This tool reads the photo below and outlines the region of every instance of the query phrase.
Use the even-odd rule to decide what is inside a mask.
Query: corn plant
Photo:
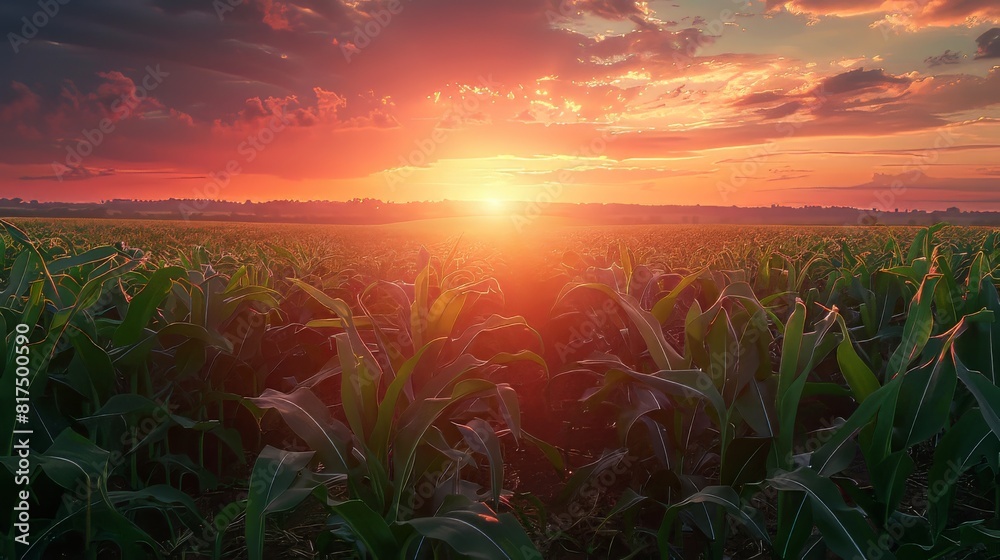
[[[545,368],[543,359],[531,352],[498,352],[482,360],[470,352],[477,339],[503,327],[522,324],[515,319],[492,318],[471,326],[460,336],[451,332],[484,284],[472,284],[441,291],[431,304],[427,298],[431,268],[429,262],[420,274],[409,305],[411,312],[406,348],[386,343],[386,336],[372,317],[355,317],[349,305],[299,280],[294,282],[336,317],[316,320],[310,325],[343,331],[335,335],[339,366],[324,375],[340,375],[342,416],[345,421],[333,417],[307,385],[287,394],[271,390],[247,402],[259,415],[266,410],[277,410],[292,430],[314,450],[325,471],[346,476],[346,500],[325,500],[331,511],[330,534],[351,541],[360,553],[382,559],[400,550],[404,557],[420,558],[444,547],[457,553],[485,558],[499,557],[524,558],[538,553],[511,513],[498,513],[506,498],[503,489],[503,460],[499,438],[508,433],[515,441],[535,439],[521,431],[517,396],[509,385],[488,380],[491,373],[506,364],[527,359]],[[479,487],[462,474],[478,457],[485,461],[489,471],[486,503],[480,501]],[[379,360],[362,337],[360,323],[376,329]],[[259,558],[261,538],[248,532],[260,524],[251,517],[247,526],[252,558]],[[247,516],[266,509],[255,507],[256,489],[252,486]],[[421,496],[421,487],[428,483],[435,488],[432,496]]]

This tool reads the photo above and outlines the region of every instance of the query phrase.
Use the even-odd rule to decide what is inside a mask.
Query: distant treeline
[[[500,206],[477,201],[448,201],[395,203],[366,198],[346,201],[305,201],[283,200],[265,202],[179,199],[155,200],[136,200],[118,199],[89,203],[42,202],[1,198],[0,215],[14,217],[56,217],[188,220],[365,224],[380,224],[418,220],[505,213],[515,221],[532,219],[539,216],[559,217],[591,224],[775,224],[798,225],[927,225],[943,221],[956,225],[1000,226],[1000,212],[963,212],[956,208],[940,211],[909,211],[811,206],[798,208],[779,206],[760,207],[609,204],[578,204],[551,202],[507,202]]]

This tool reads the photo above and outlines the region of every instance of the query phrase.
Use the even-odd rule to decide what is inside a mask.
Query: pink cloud
[[[611,20],[619,20],[639,16],[644,16],[645,12],[639,5],[645,2],[638,2],[635,0],[564,0],[569,2],[574,8],[580,11],[592,14],[599,17]]]
[[[937,27],[969,24],[973,25],[984,22],[1000,23],[1000,4],[993,0],[781,0],[762,0],[770,10],[784,9],[792,13],[814,16],[824,16],[843,17],[861,15],[874,15],[879,26],[917,29],[927,27]]]
[[[14,95],[12,100],[0,108],[0,121],[7,122],[12,122],[18,117],[37,114],[41,106],[41,97],[30,89],[28,86],[20,82],[15,81],[11,83],[11,89]]]
[[[305,105],[295,96],[261,98],[257,97],[247,99],[242,109],[231,119],[215,119],[213,126],[217,132],[236,131],[242,133],[248,130],[252,131],[273,122],[277,116],[285,126],[308,127],[323,125],[338,129],[373,127],[382,128],[398,126],[398,122],[391,113],[393,104],[386,99],[379,100],[370,95],[356,97],[350,108],[346,98],[335,92],[314,86],[313,91],[316,100],[313,104]]]

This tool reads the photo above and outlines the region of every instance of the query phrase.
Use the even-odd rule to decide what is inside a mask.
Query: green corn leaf
[[[480,560],[530,560],[540,558],[540,554],[514,516],[506,513],[498,515],[484,504],[469,502],[458,497],[450,499],[452,505],[446,503],[443,511],[432,517],[418,518],[400,523],[413,529],[423,537],[445,543],[465,558]],[[419,550],[427,545],[419,541],[414,545]]]
[[[803,303],[799,299],[786,325],[778,377],[777,404],[779,432],[774,449],[778,466],[789,469],[792,465],[793,445],[797,413],[802,394],[810,372],[818,361],[822,359],[825,351],[829,351],[833,347],[824,347],[824,342],[837,317],[836,312],[831,312],[822,320],[817,323],[814,332],[804,333],[806,309]]]
[[[891,379],[904,373],[909,366],[920,354],[930,338],[933,328],[933,320],[932,309],[933,297],[937,284],[940,280],[940,276],[926,276],[909,306],[901,342],[894,353],[890,356],[886,380]]]
[[[288,395],[269,388],[257,398],[245,399],[244,403],[249,403],[258,409],[273,409],[279,412],[288,426],[314,450],[324,463],[329,472],[346,474],[349,468],[348,457],[348,449],[351,443],[350,433],[344,425],[330,417],[326,407],[312,391],[306,388],[299,388]]]
[[[779,491],[777,498],[777,531],[775,536],[774,547],[776,558],[785,559],[799,558],[803,557],[802,551],[810,536],[813,526],[813,516],[808,495],[804,493],[789,491]]]
[[[856,400],[860,403],[879,388],[880,384],[872,371],[861,359],[854,348],[850,334],[843,317],[838,315],[837,319],[843,338],[837,349],[837,358],[841,372],[848,383]]]
[[[891,512],[896,510],[906,490],[908,479],[913,472],[915,465],[908,451],[900,451],[889,455],[877,463],[870,466],[870,474],[876,497],[880,503],[884,505],[887,512]]]
[[[349,526],[353,534],[365,547],[372,557],[377,559],[390,558],[396,558],[402,547],[392,529],[382,517],[361,500],[350,500],[332,506],[333,511],[337,514],[342,522]]]
[[[776,410],[774,405],[777,382],[776,376],[770,375],[762,380],[753,380],[749,382],[735,402],[735,407],[737,411],[758,436],[773,438],[777,430]]]
[[[936,448],[927,481],[927,492],[928,516],[934,536],[937,537],[946,527],[954,494],[954,487],[962,474],[985,459],[996,472],[1000,453],[1000,440],[983,418],[983,413],[978,409],[971,409],[944,434]]]
[[[686,276],[665,296],[658,301],[654,305],[651,311],[652,314],[661,325],[669,319],[682,292],[704,275],[707,269],[703,269]]]
[[[490,486],[494,510],[499,508],[503,482],[504,464],[499,440],[492,426],[483,420],[476,418],[465,424],[454,423],[455,427],[459,430],[465,442],[473,452],[483,455],[487,459],[490,475]]]
[[[745,506],[736,491],[727,486],[709,486],[695,493],[683,500],[668,507],[658,532],[658,539],[661,550],[669,550],[669,540],[675,519],[682,509],[693,506],[703,506],[707,504],[714,504],[720,506],[744,526],[753,537],[766,543],[770,543],[770,539],[762,518],[758,513]],[[712,532],[718,535],[725,536],[726,532],[725,524],[712,528]],[[713,527],[715,522],[711,520]]]
[[[428,399],[416,402],[400,416],[399,422],[402,427],[399,431],[394,445],[393,458],[397,480],[399,481],[394,493],[394,515],[397,519],[402,494],[412,477],[418,448],[430,428],[448,408],[457,403],[495,393],[495,385],[488,381],[477,379],[469,379],[456,384],[450,397]]]
[[[294,483],[302,476],[302,472],[313,458],[315,452],[290,452],[266,446],[261,452],[255,463],[250,477],[246,511],[246,524],[245,535],[248,555],[251,560],[262,560],[266,514],[287,511],[293,508],[310,494],[314,488],[308,486],[293,488]]]
[[[117,346],[125,346],[138,342],[143,335],[143,330],[157,311],[159,306],[170,292],[173,283],[187,276],[186,271],[179,267],[167,267],[158,269],[154,272],[140,292],[130,301],[125,318],[114,334],[113,343]]]
[[[664,337],[660,323],[651,313],[641,309],[633,298],[621,295],[609,286],[602,284],[593,283],[574,286],[561,296],[560,302],[564,302],[578,292],[595,291],[602,293],[613,300],[624,312],[645,342],[648,350],[657,367],[664,370],[684,368],[685,360],[673,347],[669,345]]]
[[[575,469],[569,479],[561,490],[557,499],[558,503],[567,503],[571,500],[591,481],[601,473],[611,469],[621,469],[620,465],[625,464],[627,469],[628,450],[623,448],[617,450],[604,452],[601,457],[590,463]]]
[[[948,421],[958,380],[952,360],[944,355],[935,361],[907,372],[903,377],[899,390],[895,423],[897,440],[896,449],[906,449],[930,438],[939,432]]]
[[[869,424],[879,411],[883,403],[895,395],[898,390],[897,385],[889,385],[881,388],[871,395],[854,411],[850,417],[831,437],[826,443],[811,455],[810,462],[812,468],[822,475],[827,476],[836,474],[838,466],[842,466],[842,462],[835,460],[841,455],[853,436],[859,432],[863,427]]]
[[[399,399],[404,388],[408,383],[418,364],[423,360],[425,355],[433,356],[445,343],[445,339],[437,339],[420,348],[414,356],[406,361],[396,374],[395,378],[391,382],[378,406],[377,420],[369,444],[372,451],[383,461],[387,460],[390,435],[393,430],[397,428],[393,421],[396,417]]]
[[[726,459],[721,468],[721,481],[724,485],[738,488],[745,484],[758,482],[766,478],[767,458],[771,448],[772,438],[760,437],[754,438],[746,437],[734,439],[728,447]]]
[[[525,431],[522,434],[526,440],[540,450],[545,457],[556,470],[560,474],[564,473],[566,469],[565,462],[563,458],[563,453],[556,447],[540,439]]]
[[[822,534],[828,547],[841,558],[871,558],[869,548],[877,546],[877,540],[874,533],[860,512],[847,506],[837,485],[808,468],[801,468],[795,471],[782,473],[768,480],[772,486],[779,490],[804,493],[807,497],[814,521]],[[888,551],[880,551],[882,559],[893,560],[895,555]]]
[[[92,264],[105,261],[119,255],[117,249],[111,246],[101,246],[79,254],[51,261],[48,265],[49,274],[56,274],[61,273],[70,269]]]
[[[954,347],[950,347],[951,355],[958,378],[963,382],[978,404],[985,420],[994,434],[1000,435],[1000,396],[1000,388],[980,373],[971,371],[961,362],[956,353]]]

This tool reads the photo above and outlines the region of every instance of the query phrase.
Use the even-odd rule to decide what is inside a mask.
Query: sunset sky
[[[763,1],[495,0],[36,0],[0,3],[0,20],[7,42],[0,51],[0,197],[61,201],[176,198],[344,200],[362,196],[396,201],[449,199],[528,200],[554,193],[561,202],[730,205],[808,204],[1000,210],[1000,3],[996,0],[769,0]]]

